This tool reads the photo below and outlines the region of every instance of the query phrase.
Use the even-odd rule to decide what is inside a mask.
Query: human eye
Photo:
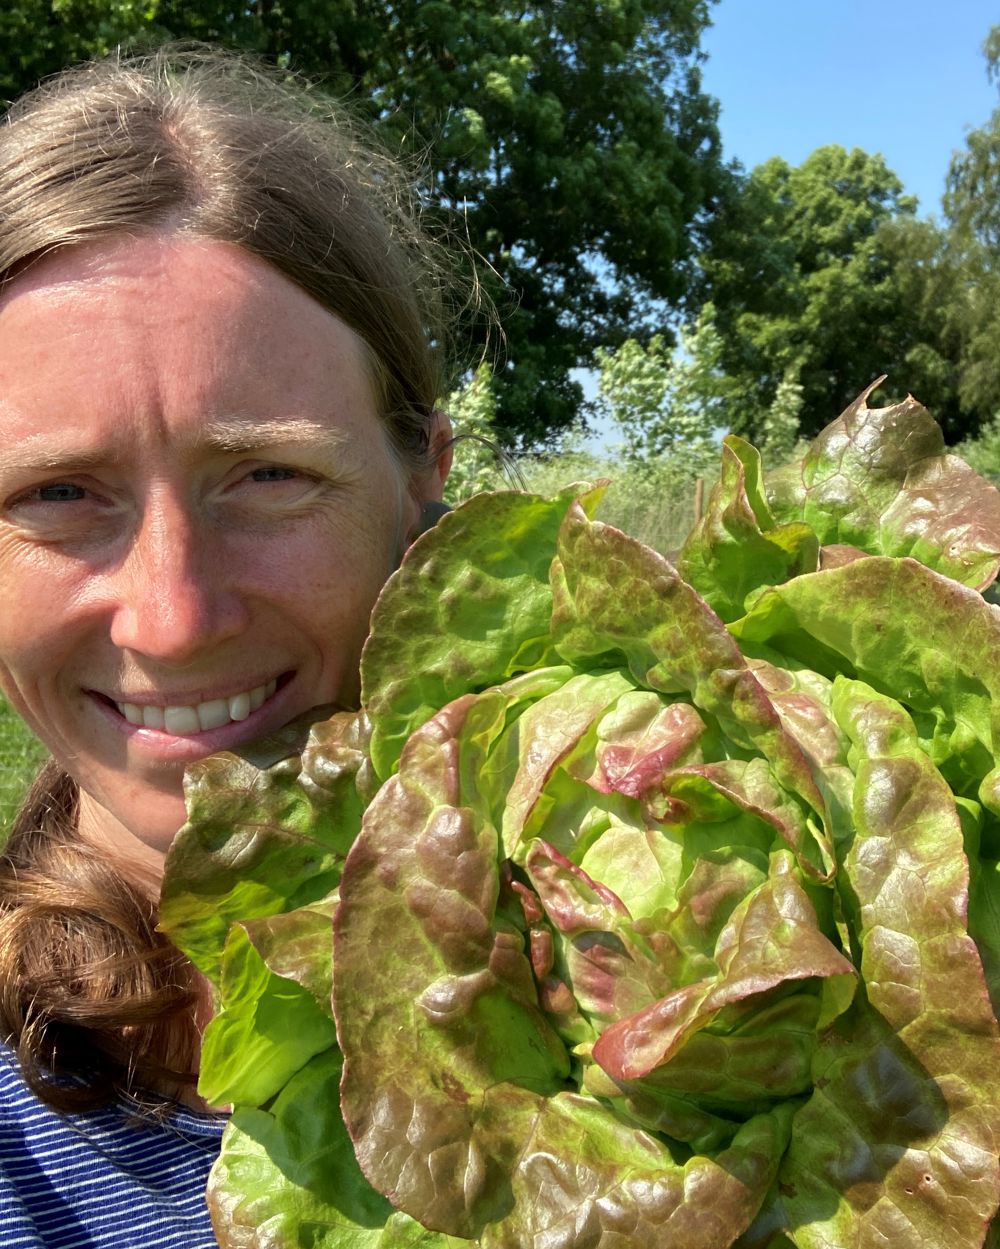
[[[68,479],[57,479],[17,490],[7,503],[7,510],[16,515],[33,516],[43,516],[66,509],[66,505],[97,505],[99,500],[92,490],[79,482]]]
[[[323,489],[323,476],[308,466],[285,462],[257,461],[241,466],[229,478],[228,491],[233,493],[234,498],[247,505],[272,506],[283,506],[310,499]]]
[[[267,465],[253,469],[249,475],[252,481],[258,483],[271,483],[300,480],[304,475],[300,470],[287,466],[279,465]]]
[[[24,532],[45,541],[64,541],[86,534],[93,538],[105,533],[107,524],[120,514],[121,502],[116,492],[87,478],[61,477],[13,489],[0,509],[4,520]]]
[[[33,499],[40,503],[65,503],[82,501],[87,497],[87,493],[83,487],[71,482],[58,482],[38,487],[26,495],[28,500]]]
[[[341,498],[350,481],[337,464],[331,465],[320,457],[300,448],[270,448],[261,454],[239,458],[227,465],[214,496],[217,502],[240,508],[250,513],[289,517],[301,514],[303,509],[326,506]]]

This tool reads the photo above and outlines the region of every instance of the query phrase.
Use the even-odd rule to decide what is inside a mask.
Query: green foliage
[[[972,131],[952,162],[944,201],[946,222],[916,219],[914,204],[881,157],[837,147],[819,148],[797,169],[776,158],[753,170],[739,194],[712,225],[712,243],[704,258],[704,289],[716,302],[723,345],[721,365],[734,381],[733,428],[762,437],[783,378],[800,384],[802,432],[812,433],[876,376],[888,373],[890,386],[913,393],[933,411],[951,442],[970,438],[1000,410],[1000,266],[1000,207],[995,191],[1000,175],[1000,112],[998,108],[983,128]],[[985,47],[989,75],[996,80],[1000,57],[1000,25],[990,32]]]
[[[503,488],[506,483],[498,456],[496,421],[496,397],[492,369],[484,362],[479,366],[466,385],[452,392],[440,405],[451,419],[455,437],[454,458],[445,493],[445,501],[453,506],[481,492]]]
[[[914,217],[916,204],[880,156],[832,145],[820,148],[795,168],[776,156],[751,172],[740,195],[713,225],[712,245],[703,258],[705,288],[715,303],[722,346],[720,365],[733,380],[732,428],[759,437],[783,379],[800,384],[803,433],[815,432],[877,375],[888,372],[902,384],[909,380],[901,369],[913,330],[911,310],[901,300],[895,269],[881,235],[886,224]],[[937,404],[936,396],[924,395],[925,402]]]
[[[498,429],[506,442],[543,442],[573,422],[582,394],[569,372],[588,363],[597,344],[624,339],[657,300],[675,305],[685,296],[706,215],[731,182],[721,162],[716,103],[702,92],[698,67],[700,36],[708,22],[708,0],[621,0],[595,5],[588,0],[526,6],[505,0],[369,0],[263,0],[251,5],[214,0],[13,0],[0,19],[0,77],[11,95],[71,61],[134,37],[199,39],[257,52],[270,62],[300,70],[358,107],[378,127],[390,147],[411,155],[429,152],[433,174],[428,195],[446,222],[459,228],[485,260],[482,279],[502,307],[509,361],[497,380]]]
[[[664,456],[645,461],[629,461],[570,451],[559,454],[520,459],[519,464],[530,490],[549,496],[570,482],[607,479],[609,484],[596,513],[599,519],[635,536],[660,553],[670,555],[678,550],[694,522],[696,484],[686,464]]]
[[[996,193],[1000,172],[1000,107],[996,108],[984,126],[967,134],[965,148],[955,154],[949,171],[944,206],[949,225],[943,262],[955,275],[954,295],[948,306],[950,326],[959,341],[958,382],[962,405],[976,412],[984,422],[1000,409],[1000,373],[995,365],[1000,351],[1000,202]],[[984,44],[988,76],[1000,86],[1000,25],[992,28]]]
[[[954,453],[962,458],[977,471],[1000,487],[1000,414],[982,426],[976,435],[961,442],[954,447]]]
[[[572,435],[563,438],[559,449],[533,455],[525,454],[514,460],[517,483],[496,453],[494,374],[486,363],[479,367],[466,386],[455,391],[440,405],[450,416],[456,437],[455,456],[444,497],[452,507],[482,492],[508,489],[515,483],[541,495],[555,494],[572,481],[607,479],[610,484],[599,505],[599,518],[634,535],[663,553],[677,550],[694,521],[695,478],[706,469],[714,478],[719,452],[713,439],[703,458],[692,456],[690,447],[675,444],[654,454],[634,443],[631,454],[597,454],[581,450]],[[643,416],[658,415],[669,368],[661,368],[654,354],[660,352],[662,339],[654,338],[647,349],[629,339],[617,353],[605,352],[608,372],[621,380],[614,393],[621,405],[632,403],[637,430]],[[638,408],[644,394],[651,403],[647,410]]]
[[[657,334],[644,346],[635,339],[628,339],[616,349],[600,348],[595,353],[595,362],[599,371],[598,390],[605,409],[626,436],[625,456],[639,458],[649,452],[649,445],[661,423],[667,399],[671,366],[671,350],[661,334]]]
[[[778,384],[774,397],[762,423],[761,430],[761,451],[770,464],[779,465],[804,455],[806,447],[799,435],[803,404],[803,386],[798,380],[797,369],[789,369]]]
[[[626,340],[617,350],[599,349],[594,355],[599,372],[598,391],[605,410],[627,438],[621,450],[627,464],[667,458],[681,473],[693,478],[712,470],[718,458],[716,431],[727,427],[729,417],[727,401],[733,387],[720,368],[722,345],[714,323],[715,311],[711,304],[704,305],[694,326],[682,329],[679,350],[671,352],[662,335],[655,335],[645,347],[633,339]]]
[[[110,53],[119,45],[156,30],[157,0],[11,0],[0,6],[0,98],[12,99],[40,79],[76,62]]]
[[[878,238],[890,265],[898,291],[899,306],[907,311],[907,318],[897,328],[898,360],[886,364],[896,385],[903,385],[930,408],[952,441],[974,429],[989,413],[964,404],[960,393],[961,309],[967,299],[960,258],[952,243],[950,231],[931,219],[921,220],[899,217],[881,226]]]
[[[1000,109],[996,109],[984,127],[971,131],[966,137],[965,149],[954,154],[948,177],[948,186],[944,206],[949,221],[960,233],[976,238],[994,257],[1000,249],[1000,206],[996,201],[997,180],[1000,175]],[[988,77],[1000,86],[1000,25],[992,27],[984,43]]]

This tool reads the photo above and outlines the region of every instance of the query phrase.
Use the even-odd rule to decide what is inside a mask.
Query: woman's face
[[[357,698],[359,657],[374,599],[402,553],[423,500],[440,496],[442,467],[415,481],[399,466],[378,415],[362,345],[351,330],[276,271],[230,244],[166,238],[67,249],[44,260],[6,289],[0,303],[0,682],[9,699],[83,789],[81,824],[117,844],[143,843],[140,858],[164,849],[184,818],[181,784],[185,764],[270,732],[317,704]]]

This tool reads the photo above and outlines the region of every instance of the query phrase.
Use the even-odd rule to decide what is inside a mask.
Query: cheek
[[[305,625],[329,660],[342,657],[346,650],[359,650],[367,634],[371,611],[385,583],[403,555],[400,527],[391,513],[396,509],[387,508],[384,513],[357,516],[354,524],[345,524],[343,519],[319,526],[317,531],[301,535],[293,549],[284,549],[280,570],[276,567],[270,582],[275,596],[286,604]]]
[[[311,634],[312,647],[318,663],[319,680],[309,693],[313,704],[329,703],[337,704],[345,708],[356,708],[360,701],[360,663],[363,646],[368,635],[371,612],[385,579],[359,581],[346,577],[327,580],[325,584],[315,585],[305,609],[308,613],[307,631]]]
[[[0,600],[6,608],[0,615],[0,684],[9,696],[13,686],[53,675],[56,665],[79,646],[80,627],[74,605],[78,599],[73,577],[57,561],[47,558],[45,552],[18,550],[10,541],[0,542]]]

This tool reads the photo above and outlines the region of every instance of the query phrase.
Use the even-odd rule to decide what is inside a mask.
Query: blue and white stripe
[[[120,1105],[84,1114],[61,1114],[40,1102],[29,1090],[9,1049],[0,1045],[0,1246],[4,1249],[216,1249],[203,1196],[209,1170],[217,1155],[225,1119],[179,1109],[163,1122],[137,1122],[135,1109]]]

